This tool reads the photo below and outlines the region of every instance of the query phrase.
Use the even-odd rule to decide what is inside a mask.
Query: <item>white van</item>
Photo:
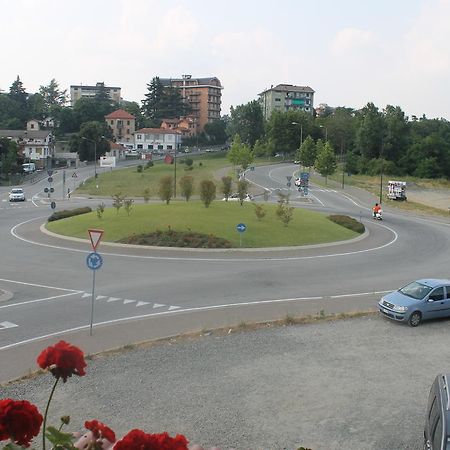
[[[22,168],[23,172],[28,173],[32,173],[36,170],[35,163],[24,163],[23,165],[22,163]]]

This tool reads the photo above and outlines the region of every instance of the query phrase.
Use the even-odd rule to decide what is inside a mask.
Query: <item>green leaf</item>
[[[54,427],[49,426],[46,430],[46,437],[53,445],[54,449],[74,449],[73,442],[75,438],[72,433],[67,433],[60,431]]]

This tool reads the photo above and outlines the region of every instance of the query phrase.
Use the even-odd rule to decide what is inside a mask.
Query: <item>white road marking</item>
[[[121,298],[112,297],[108,297],[110,298],[106,301],[109,302],[113,302],[121,300]]]
[[[164,307],[167,305],[162,304],[154,303],[153,308],[157,308]]]
[[[169,309],[169,311],[176,310],[176,309],[180,309],[182,307],[176,306],[170,306]]]
[[[269,256],[262,258],[202,258],[184,257],[176,256],[176,257],[140,255],[129,255],[118,253],[102,251],[102,255],[114,256],[118,257],[134,259],[163,260],[188,261],[205,262],[229,262],[233,263],[240,262],[282,261],[287,261],[306,260],[320,258],[325,258],[345,256],[350,256],[362,253],[367,253],[385,248],[396,242],[398,238],[397,232],[388,226],[377,223],[377,225],[389,230],[394,236],[391,241],[377,247],[348,252],[324,254],[326,255],[282,257],[271,257]],[[19,223],[11,229],[11,234],[21,241],[36,245],[55,249],[87,254],[91,252],[90,250],[82,250],[66,247],[54,245],[44,244],[26,239],[21,237],[16,234],[15,229],[24,224],[38,219],[32,219]],[[435,223],[448,226],[448,224],[436,222]],[[270,248],[266,250],[270,254]],[[85,244],[88,244],[87,239]]]
[[[3,329],[18,327],[18,325],[7,321],[3,321],[5,322],[0,322],[0,332]]]
[[[65,297],[73,295],[78,295],[82,291],[75,291],[72,293],[64,294],[55,296],[38,299],[27,301],[0,306],[0,309],[8,308],[18,306],[25,305],[47,301]]]
[[[91,296],[93,295],[90,293],[83,293],[82,298],[92,297]]]
[[[103,295],[98,295],[97,297],[96,295],[96,300],[104,299],[108,297]]]
[[[142,301],[138,301],[136,305],[136,307],[147,305],[150,303],[148,302]]]
[[[136,301],[137,300],[125,299],[123,300],[123,304],[135,303]]]
[[[265,300],[259,301],[217,305],[199,307],[183,308],[179,307],[179,309],[134,316],[95,323],[94,326],[99,326],[108,325],[140,319],[167,315],[220,309],[224,309],[232,307],[247,306],[288,302],[299,302],[315,300],[331,299],[333,297],[327,296],[319,296],[317,297],[306,297],[279,299]],[[86,330],[89,329],[90,325],[81,326],[59,331],[45,335],[39,336],[11,344],[1,347],[0,346],[0,351],[11,348],[45,339],[51,337],[58,336],[76,331]],[[392,292],[390,291],[374,292],[347,294],[345,296],[379,295],[384,292]]]

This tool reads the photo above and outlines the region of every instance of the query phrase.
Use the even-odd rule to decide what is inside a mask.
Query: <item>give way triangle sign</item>
[[[98,229],[88,229],[88,231],[91,242],[92,247],[94,251],[95,252],[98,245],[99,244],[104,232],[104,230]]]

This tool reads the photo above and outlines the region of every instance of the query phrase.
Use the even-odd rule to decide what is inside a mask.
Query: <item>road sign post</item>
[[[90,239],[93,252],[88,254],[86,262],[88,267],[93,271],[92,295],[91,302],[91,308],[90,331],[90,336],[92,336],[93,321],[94,311],[95,289],[95,279],[96,271],[102,267],[103,261],[101,255],[96,252],[96,249],[99,244],[105,230],[97,229],[88,229],[88,232]]]
[[[238,223],[240,224],[236,225],[236,230],[238,231],[240,239],[240,247],[242,247],[242,235],[246,230],[246,225],[243,223]]]

